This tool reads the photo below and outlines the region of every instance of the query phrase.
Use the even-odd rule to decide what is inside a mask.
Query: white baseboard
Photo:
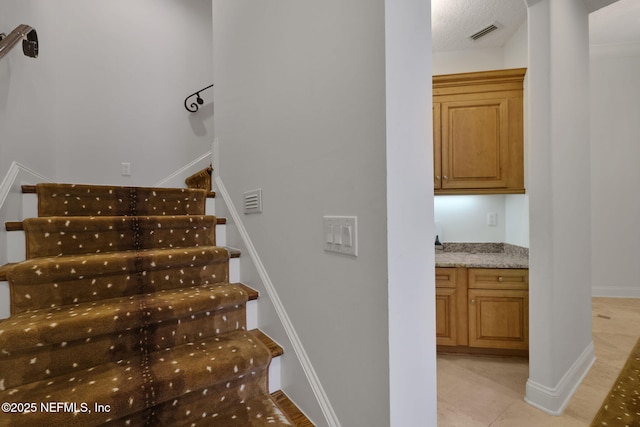
[[[596,359],[595,355],[593,341],[589,344],[567,372],[563,376],[556,386],[550,387],[543,385],[529,379],[526,385],[526,394],[525,401],[531,405],[551,415],[561,415],[573,395],[592,366]]]

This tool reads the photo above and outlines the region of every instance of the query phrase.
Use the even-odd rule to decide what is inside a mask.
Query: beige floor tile
[[[561,417],[550,415],[530,405],[523,400],[512,403],[502,415],[493,423],[489,425],[492,427],[585,427],[585,423],[565,416]]]
[[[596,386],[591,386],[584,384],[582,384],[573,396],[570,402],[564,411],[563,416],[580,421],[586,426],[589,425],[599,409],[608,391],[603,389],[598,383]]]
[[[438,383],[438,427],[445,427],[588,427],[638,339],[639,333],[636,325],[640,324],[640,299],[593,298],[593,338],[597,360],[574,395],[561,416],[552,416],[524,402],[525,389],[528,376],[528,362],[520,358],[497,358],[461,355],[439,355],[437,367]]]
[[[513,391],[517,396],[524,397],[524,393],[529,367],[527,358],[517,357],[489,357],[465,355],[444,355],[438,357],[448,359],[450,363],[454,363],[457,366],[462,367],[474,373],[479,376],[501,385]]]
[[[438,401],[444,404],[457,407],[459,413],[467,415],[475,420],[480,421],[488,425],[492,422],[510,405],[513,400],[523,398],[524,392],[518,393],[500,384],[463,367],[453,364],[438,372]]]
[[[474,419],[470,416],[462,412],[455,406],[439,400],[438,403],[438,426],[457,427],[483,427],[487,424]]]

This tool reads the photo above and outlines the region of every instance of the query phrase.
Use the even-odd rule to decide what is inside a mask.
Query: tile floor
[[[597,360],[574,395],[561,416],[551,416],[529,405],[524,401],[525,387],[528,376],[528,362],[521,358],[507,358],[454,355],[439,355],[437,360],[438,390],[438,427],[580,427],[589,426],[592,420],[626,360],[629,353],[640,337],[640,299],[593,298],[592,309],[592,325],[594,346]]]

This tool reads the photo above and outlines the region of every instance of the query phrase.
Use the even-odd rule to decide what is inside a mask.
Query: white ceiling
[[[525,21],[527,12],[525,0],[432,0],[433,52],[500,47],[505,44]],[[620,0],[590,14],[590,43],[595,44],[640,42],[640,0]],[[499,28],[476,41],[471,40],[468,36],[494,23]]]

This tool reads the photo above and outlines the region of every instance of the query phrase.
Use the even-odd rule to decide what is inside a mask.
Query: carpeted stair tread
[[[112,334],[133,329],[142,323],[148,327],[152,324],[202,313],[239,309],[248,299],[247,293],[240,286],[229,284],[217,284],[158,291],[153,293],[141,294],[98,301],[19,313],[9,318],[0,321],[0,335],[3,339],[0,354],[4,356],[10,356],[19,350],[81,340],[107,334]]]
[[[22,221],[9,221],[5,222],[5,230],[8,231],[20,231],[24,230],[23,223]]]
[[[313,423],[309,419],[285,393],[281,390],[277,390],[270,395],[272,399],[276,404],[286,415],[289,420],[291,420],[296,427],[314,427]]]
[[[175,411],[165,411],[168,417],[160,419],[160,424],[175,427],[211,427],[215,426],[234,427],[249,427],[296,426],[269,395],[262,394],[218,411],[211,411],[209,402],[203,398],[198,401],[182,405],[177,403]]]
[[[72,216],[161,215],[204,215],[207,191],[202,189],[139,187],[42,183],[35,185],[38,197],[38,216]]]
[[[12,313],[91,301],[179,287],[227,282],[229,277],[228,261],[229,253],[225,248],[216,246],[203,246],[203,247],[168,249],[154,249],[83,255],[77,255],[31,259],[12,266],[7,274],[12,290]]]
[[[70,425],[96,425],[142,411],[195,390],[211,389],[210,410],[222,410],[231,403],[212,398],[215,391],[227,389],[227,384],[242,377],[245,381],[236,382],[237,390],[230,390],[231,394],[238,394],[247,389],[257,394],[267,389],[267,369],[271,359],[268,349],[249,332],[239,331],[115,362],[107,363],[85,370],[0,391],[0,401],[7,402],[86,402],[108,405],[111,410],[107,413],[94,412],[77,414],[69,413],[52,414],[39,412],[9,416],[11,425],[51,425],[55,422],[64,422]]]
[[[206,246],[215,246],[216,216],[193,215],[168,216],[104,216],[44,217],[27,219],[22,222],[26,233],[27,258],[121,251],[152,248],[172,248]]]
[[[248,294],[248,298],[250,301],[253,300],[257,300],[259,296],[259,292],[256,290],[242,283],[234,283],[244,289],[247,294]]]

